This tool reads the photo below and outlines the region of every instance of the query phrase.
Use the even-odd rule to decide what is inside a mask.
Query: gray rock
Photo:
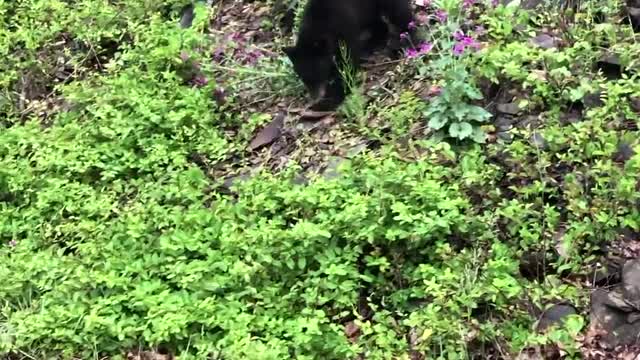
[[[629,303],[625,300],[623,293],[619,291],[612,291],[607,294],[606,300],[605,298],[603,303],[611,308],[618,310],[622,312],[627,313],[634,311],[634,307]]]
[[[496,108],[499,113],[513,115],[517,115],[521,110],[518,105],[517,103],[500,103],[502,104],[497,104]]]
[[[539,116],[537,115],[528,115],[518,120],[516,126],[519,128],[524,129],[531,128],[535,128],[539,126],[541,121]]]
[[[513,117],[506,115],[499,115],[494,124],[499,131],[507,131],[512,129],[515,122],[515,120]]]
[[[588,109],[602,106],[603,104],[601,97],[600,98],[601,94],[600,90],[595,92],[591,93],[585,95],[582,100],[584,107]]]
[[[579,122],[583,119],[580,111],[573,110],[562,114],[560,117],[560,122],[565,125],[569,124],[573,124]]]
[[[577,313],[576,309],[572,305],[568,304],[558,304],[552,306],[545,311],[539,321],[537,327],[538,331],[545,331],[550,327],[555,325],[560,326],[563,324],[566,317]]]
[[[618,344],[623,345],[636,345],[640,344],[640,321],[632,324],[626,324],[622,325],[614,330],[614,334],[617,338]]]
[[[513,141],[513,136],[511,133],[507,132],[498,132],[496,136],[497,136],[498,139],[504,142],[509,143]]]
[[[188,4],[183,8],[181,18],[179,23],[182,29],[183,28],[187,28],[191,27],[193,22],[194,16],[194,5],[192,4]]]
[[[600,59],[600,62],[608,64],[619,65],[621,65],[621,63],[619,55],[615,54],[608,54],[606,55]]]
[[[534,9],[539,6],[544,4],[544,0],[524,0],[522,1],[521,2],[521,6],[523,9],[530,10]],[[512,1],[507,1],[510,2]]]
[[[539,133],[538,132],[534,132],[530,138],[529,141],[531,145],[541,149],[545,149],[546,147],[546,141],[543,136]]]
[[[346,157],[351,158],[356,156],[363,152],[367,147],[367,143],[366,142],[362,142],[348,149],[346,153]]]
[[[630,100],[630,105],[633,111],[640,113],[640,97],[632,97]]]
[[[541,34],[532,38],[530,41],[533,45],[546,49],[556,48],[557,46],[557,39],[547,34]]]
[[[309,184],[309,180],[305,175],[301,174],[296,174],[294,178],[292,179],[292,183],[296,185],[307,185]]]
[[[621,142],[617,145],[617,149],[613,156],[613,160],[620,163],[623,163],[631,159],[635,154],[635,152],[631,144],[625,142]]]
[[[636,310],[640,310],[640,259],[636,259],[634,260],[630,260],[625,263],[622,270],[622,283],[624,299],[630,304],[635,307]]]
[[[340,174],[339,169],[340,165],[344,163],[347,159],[340,157],[332,157],[328,162],[328,163],[325,169],[322,174],[322,176],[326,179],[333,179],[337,178]]]
[[[601,289],[597,289],[592,293],[591,298],[590,326],[593,330],[602,331],[602,342],[612,348],[620,344],[620,343],[614,331],[627,323],[626,318],[626,313],[618,310],[607,305],[606,303],[609,297],[607,291]]]
[[[598,288],[591,296],[591,322],[590,327],[594,330],[601,330],[602,338],[602,342],[611,348],[619,346],[640,344],[640,313],[633,308],[623,297],[623,290],[617,289],[615,291],[609,292]]]

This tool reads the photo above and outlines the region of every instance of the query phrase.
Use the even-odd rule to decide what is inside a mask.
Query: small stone
[[[553,239],[555,244],[554,246],[559,256],[566,258],[570,255],[569,252],[569,245],[564,241],[564,237],[566,232],[566,226],[561,226],[553,235]]]
[[[638,113],[640,113],[640,97],[632,97],[630,100],[630,106],[632,110]]]
[[[191,27],[193,22],[194,16],[194,8],[193,4],[188,4],[182,9],[182,13],[181,18],[179,23],[180,23],[181,28],[187,28]]]
[[[348,149],[346,153],[346,157],[351,158],[356,156],[362,152],[367,148],[367,144],[366,142],[362,142]]]
[[[305,175],[301,174],[296,174],[292,180],[292,183],[296,185],[308,185],[309,181],[309,180]]]
[[[516,126],[521,129],[534,128],[538,127],[540,123],[540,117],[537,115],[529,115],[518,120]]]
[[[622,270],[622,280],[624,299],[629,303],[633,305],[636,309],[640,310],[640,259],[636,259],[634,260],[630,260],[625,263]]]
[[[532,136],[530,138],[530,144],[538,148],[542,149],[546,148],[546,141],[543,136],[539,133],[538,132],[534,132]]]
[[[512,129],[515,121],[513,117],[506,115],[501,115],[496,119],[495,124],[496,128],[501,131],[507,131]]]
[[[342,163],[343,165],[343,163],[347,160],[341,157],[332,157],[328,162],[328,163],[322,175],[325,179],[333,179],[337,178],[340,174],[338,169]]]
[[[547,34],[541,34],[529,40],[532,44],[540,47],[546,49],[556,48],[557,46],[557,39]]]
[[[507,132],[498,132],[497,134],[497,138],[502,141],[508,143],[512,142],[513,140],[513,136],[511,133]]]
[[[522,8],[528,10],[530,10],[534,9],[539,6],[543,5],[544,1],[545,0],[525,0],[521,2],[520,3]]]
[[[521,110],[517,103],[500,103],[502,104],[498,104],[496,108],[499,113],[513,115],[517,115]]]
[[[633,149],[630,144],[624,142],[620,142],[617,147],[617,150],[615,154],[614,152],[613,159],[614,161],[620,163],[624,163],[632,158],[635,153]]]
[[[562,114],[560,118],[560,122],[565,125],[569,124],[573,124],[578,122],[582,120],[582,111],[579,109],[572,109]]]
[[[550,307],[543,313],[541,318],[538,323],[537,327],[538,331],[544,331],[550,327],[556,325],[560,326],[563,324],[566,317],[577,313],[576,309],[572,305],[568,304],[558,304]]]
[[[620,57],[616,54],[608,54],[602,58],[601,59],[600,61],[604,63],[616,65],[621,65]]]
[[[588,109],[602,106],[603,104],[600,91],[595,91],[597,92],[590,93],[585,95],[582,100],[584,107]]]

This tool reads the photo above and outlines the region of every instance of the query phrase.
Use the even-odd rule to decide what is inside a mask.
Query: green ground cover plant
[[[532,351],[568,359],[588,358],[589,296],[607,259],[640,257],[621,235],[640,233],[639,151],[640,93],[638,36],[624,16],[622,1],[606,1],[606,6],[588,1],[564,8],[540,2],[535,12],[520,2],[470,1],[416,1],[416,26],[425,38],[380,72],[378,63],[347,79],[354,93],[335,115],[310,121],[298,117],[302,88],[278,47],[292,39],[272,21],[271,9],[293,9],[295,29],[304,2],[237,1],[195,5],[193,25],[183,28],[177,23],[187,1],[102,1],[0,0],[0,126],[0,357],[12,359],[122,359],[152,354],[158,359],[513,359]],[[560,303],[571,303],[576,312],[545,331],[537,326],[544,310]],[[290,114],[270,141],[260,140],[261,132],[275,123],[276,110]],[[324,170],[337,154],[344,158],[329,177]],[[352,155],[354,144],[365,145]]]

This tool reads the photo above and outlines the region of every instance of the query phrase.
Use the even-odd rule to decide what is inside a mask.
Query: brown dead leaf
[[[358,338],[360,334],[360,329],[358,325],[353,321],[349,321],[345,326],[345,334],[349,340],[353,343],[357,342]]]
[[[249,150],[254,151],[264,146],[268,145],[272,143],[278,138],[282,135],[282,129],[284,125],[284,120],[285,116],[282,112],[275,116],[273,120],[266,126],[254,137],[249,145]]]

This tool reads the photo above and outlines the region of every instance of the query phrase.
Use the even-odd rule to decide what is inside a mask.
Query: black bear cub
[[[363,56],[368,52],[386,43],[389,30],[384,18],[400,32],[408,32],[413,38],[413,31],[409,25],[413,18],[409,0],[308,0],[303,16],[299,32],[295,46],[283,49],[293,64],[294,70],[303,82],[313,98],[318,101],[310,108],[316,111],[334,110],[348,94],[349,89],[345,86],[338,70],[340,57],[340,42],[345,44],[353,69],[357,69]]]

